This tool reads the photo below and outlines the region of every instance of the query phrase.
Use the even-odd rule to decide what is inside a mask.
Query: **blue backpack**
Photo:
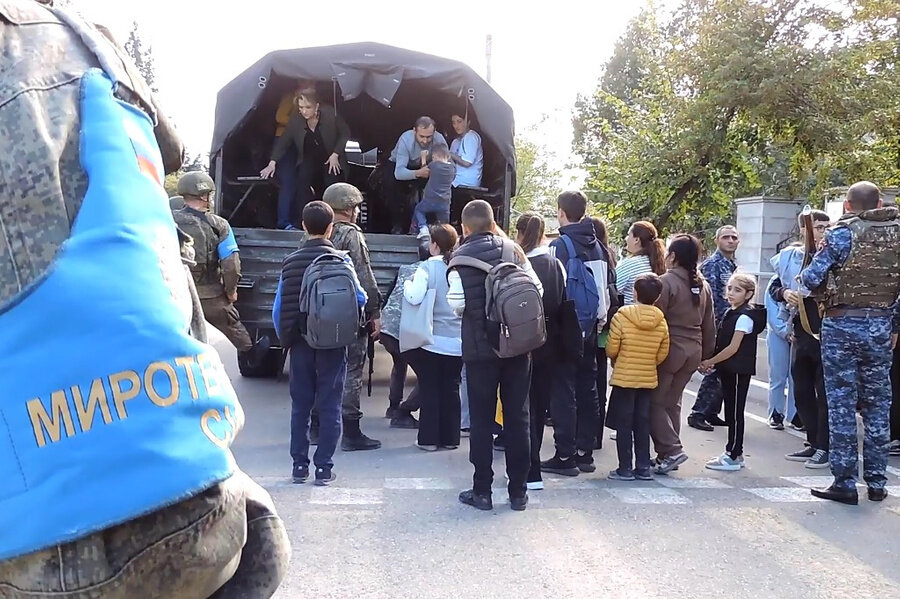
[[[592,272],[585,262],[578,258],[573,244],[567,235],[560,235],[560,239],[565,243],[569,257],[566,265],[566,294],[567,298],[574,301],[577,316],[583,334],[588,334],[596,325],[600,305],[598,287]]]

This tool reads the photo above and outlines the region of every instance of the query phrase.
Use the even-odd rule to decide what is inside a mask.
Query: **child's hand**
[[[710,360],[703,360],[700,364],[697,370],[703,374],[707,374],[713,370],[714,366]]]

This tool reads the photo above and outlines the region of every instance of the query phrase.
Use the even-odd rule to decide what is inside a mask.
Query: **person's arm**
[[[670,349],[670,339],[667,325],[664,319],[661,322],[663,329],[663,337],[661,341],[657,352],[656,361],[657,365],[661,364],[667,357]]]
[[[272,314],[273,322],[276,333],[280,340],[282,336],[282,331],[280,330],[281,318],[282,291],[283,285],[283,272],[279,278],[275,298],[273,304]]]
[[[394,174],[396,180],[401,181],[409,181],[417,178],[417,172],[408,168],[411,158],[409,154],[409,148],[404,135],[399,138],[396,147],[396,162]]]
[[[361,309],[367,304],[368,298],[368,294],[361,284],[355,269],[352,269],[352,275],[355,286],[358,305]],[[349,255],[345,255],[344,259],[352,268],[354,265]]]
[[[526,257],[522,266],[523,271],[527,273],[537,287],[539,294],[543,297],[544,290],[541,282],[537,274],[532,267],[530,262]]]
[[[549,245],[550,255],[558,259],[563,266],[564,269],[569,259],[567,247],[563,241],[559,239],[554,239]]]
[[[464,311],[465,307],[465,295],[460,275],[456,270],[451,270],[448,275],[448,279],[449,289],[447,297],[448,303],[457,315],[461,315]]]
[[[270,167],[273,163],[277,163],[285,154],[294,142],[294,132],[299,123],[301,117],[298,112],[291,115],[283,133],[275,142],[270,158]],[[293,165],[288,166],[293,167]]]
[[[842,266],[850,254],[852,238],[849,228],[845,227],[826,230],[823,247],[815,254],[809,266],[799,274],[799,279],[802,286],[801,294],[807,296],[811,294],[811,290],[817,289],[825,282],[829,271],[833,268]]]
[[[667,312],[671,292],[669,287],[668,278],[664,274],[660,279],[662,286],[660,295],[655,304],[663,313],[665,315]]]
[[[745,335],[744,331],[735,330],[734,334],[730,343],[721,351],[708,360],[704,360],[701,364],[701,370],[708,370],[712,368],[716,365],[727,360],[736,354]]]
[[[237,291],[237,285],[241,277],[241,266],[238,248],[231,227],[227,226],[226,232],[220,240],[217,247],[217,251],[223,276],[223,284],[226,296],[232,301],[236,301]]]
[[[620,350],[622,335],[622,319],[619,313],[617,313],[612,320],[607,341],[606,352],[607,357],[612,360],[616,359]]]
[[[710,295],[708,284],[704,284],[701,294],[705,289],[706,295],[705,301],[701,295],[701,303],[703,303],[703,313],[701,322],[702,344],[702,356],[707,357],[711,356],[715,350],[717,330],[712,299]]]
[[[422,303],[427,293],[429,280],[428,271],[423,263],[417,269],[412,279],[404,282],[404,297],[411,305],[418,305]]]
[[[700,271],[709,284],[713,301],[714,315],[717,324],[721,319],[728,308],[727,302],[725,298],[725,283],[722,278],[716,267],[716,261],[713,259],[708,259],[701,264]]]
[[[478,137],[474,135],[470,135],[471,130],[460,138],[459,151],[455,158],[457,163],[464,167],[469,167],[473,165],[476,160],[479,142]]]
[[[353,234],[349,236],[349,245],[348,252],[358,278],[367,297],[366,312],[367,320],[380,320],[380,306],[381,298],[370,262],[368,250],[362,238],[362,233],[355,229]]]
[[[784,294],[785,288],[779,276],[775,276],[770,281],[768,291],[768,295],[776,302],[785,303]]]

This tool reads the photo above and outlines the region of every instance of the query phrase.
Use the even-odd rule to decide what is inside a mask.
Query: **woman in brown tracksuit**
[[[711,356],[715,351],[716,331],[710,287],[696,269],[699,258],[699,241],[690,235],[678,235],[670,244],[666,258],[667,272],[660,277],[663,287],[656,305],[664,313],[670,333],[670,349],[668,357],[658,368],[658,386],[652,397],[650,413],[651,435],[658,455],[655,470],[656,474],[666,474],[688,459],[680,440],[680,426],[682,395],[688,382],[702,360]]]

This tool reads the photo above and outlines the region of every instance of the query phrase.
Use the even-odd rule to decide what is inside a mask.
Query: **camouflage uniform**
[[[155,131],[167,173],[179,169],[184,151],[173,130],[162,120],[148,89],[125,54],[95,29],[61,11],[53,11],[32,0],[0,0],[0,151],[0,311],[47,273],[77,216],[87,188],[87,177],[80,164],[79,146],[81,77],[88,69],[101,67],[119,82],[119,96],[154,116],[158,123]],[[70,599],[153,597],[271,597],[284,575],[291,549],[286,532],[267,493],[239,471],[229,479],[169,507],[70,542],[0,562],[0,599],[42,596]]]
[[[800,279],[806,293],[826,283],[825,295],[826,311],[821,327],[822,358],[830,427],[830,461],[835,488],[854,491],[858,472],[858,438],[856,411],[859,404],[865,427],[863,454],[863,478],[870,488],[883,489],[886,481],[885,473],[890,439],[889,431],[891,346],[891,333],[900,330],[900,315],[896,301],[900,285],[900,215],[895,207],[846,214],[826,232],[824,248],[816,254],[808,268],[801,272]]]
[[[191,284],[189,288],[192,304],[191,335],[200,341],[206,343],[208,340],[206,329],[206,322],[203,314],[201,302],[195,285]],[[178,233],[181,257],[187,277],[191,283],[193,283],[190,268],[196,265],[195,256],[195,252],[192,238],[179,228]]]
[[[225,335],[238,351],[248,351],[253,344],[247,331],[241,322],[239,313],[227,296],[237,292],[237,284],[240,279],[240,255],[236,252],[220,261],[217,251],[217,246],[231,234],[231,227],[223,217],[207,212],[202,212],[187,206],[172,213],[180,229],[192,237],[195,254],[195,264],[190,268],[197,290],[206,320]]]
[[[335,221],[331,240],[335,248],[349,254],[362,286],[368,297],[365,309],[366,322],[381,318],[381,296],[371,267],[368,249],[362,231],[356,224],[343,221]],[[342,402],[342,412],[344,420],[359,421],[363,415],[360,408],[360,399],[363,383],[363,374],[368,338],[363,333],[356,342],[348,346],[348,362]]]
[[[729,307],[725,294],[727,282],[736,269],[736,264],[717,250],[714,254],[701,264],[700,269],[703,276],[709,283],[714,303],[714,313],[717,327],[721,322],[722,318]],[[718,414],[721,410],[723,398],[721,383],[717,372],[713,371],[712,373],[705,375],[698,391],[696,400],[692,410],[692,414],[699,414],[708,419]]]

